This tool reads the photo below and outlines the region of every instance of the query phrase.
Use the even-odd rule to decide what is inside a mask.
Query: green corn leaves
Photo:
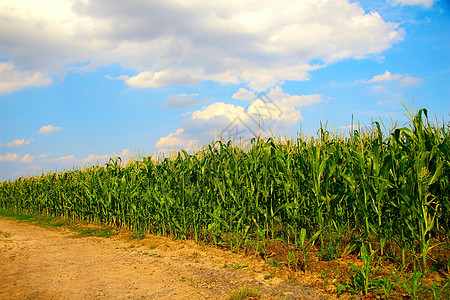
[[[402,265],[407,264],[406,254],[413,251],[425,273],[427,269],[427,257],[434,246],[432,238],[449,231],[450,217],[450,143],[449,124],[429,125],[427,110],[421,110],[415,115],[409,112],[410,126],[394,129],[389,133],[383,133],[378,122],[373,122],[373,128],[365,131],[356,130],[347,137],[334,134],[321,127],[319,139],[303,137],[295,139],[253,138],[244,146],[220,140],[205,146],[193,154],[183,150],[172,157],[157,161],[150,156],[125,164],[119,159],[111,159],[105,165],[14,180],[0,183],[0,208],[99,222],[185,239],[205,240],[238,251],[243,248],[252,247],[263,252],[270,240],[280,238],[306,255],[312,241],[317,240],[319,245],[324,245],[323,233],[325,228],[340,238],[347,232],[354,233],[349,243],[358,240],[365,242],[378,241],[382,254],[387,241],[395,242],[402,252]]]

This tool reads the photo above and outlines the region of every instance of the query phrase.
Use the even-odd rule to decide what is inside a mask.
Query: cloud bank
[[[399,41],[403,40],[404,32],[397,23],[385,22],[377,12],[365,12],[359,3],[345,0],[327,1],[323,0],[294,1],[290,0],[270,1],[206,1],[195,0],[180,2],[175,0],[135,1],[128,2],[105,0],[49,0],[42,3],[31,0],[18,0],[0,3],[0,51],[9,61],[2,63],[0,79],[1,93],[7,93],[32,86],[42,86],[52,83],[50,75],[63,75],[84,61],[83,69],[93,69],[114,64],[136,71],[134,77],[126,74],[120,77],[128,86],[136,88],[154,88],[170,85],[196,85],[205,80],[231,84],[246,83],[251,90],[260,91],[282,84],[286,80],[306,80],[310,71],[344,59],[361,59],[378,55]],[[26,78],[22,82],[9,78]]]

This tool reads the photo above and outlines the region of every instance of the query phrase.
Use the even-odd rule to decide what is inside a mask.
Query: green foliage
[[[422,290],[422,280],[423,274],[419,271],[414,271],[411,277],[405,282],[403,284],[404,289],[411,295],[412,299],[419,299],[419,296]]]
[[[276,267],[280,267],[282,264],[282,262],[276,259],[268,258],[267,261],[271,266]]]
[[[115,234],[113,230],[106,228],[102,228],[104,229],[101,229],[96,232],[96,236],[101,237],[108,238],[114,235]]]
[[[299,242],[297,246],[300,248],[302,257],[302,263],[303,263],[302,267],[304,272],[306,273],[307,261],[307,252],[311,244],[318,238],[321,233],[323,228],[315,233],[315,234],[308,239],[306,237],[306,230],[303,228],[301,228],[299,238]]]
[[[363,244],[360,251],[361,259],[363,263],[362,267],[357,266],[351,263],[349,263],[353,271],[353,275],[351,277],[351,282],[347,282],[347,284],[338,287],[338,291],[341,292],[344,290],[348,290],[356,294],[361,292],[365,295],[367,295],[369,290],[373,289],[377,286],[377,282],[371,278],[372,273],[373,274],[375,266],[379,263],[380,259],[376,260],[374,258],[378,250],[370,250],[370,254],[368,254],[367,250],[364,244]]]
[[[76,231],[78,231],[80,235],[92,235],[96,233],[97,231],[97,229],[95,228],[88,228],[84,229],[80,229]]]
[[[372,129],[352,131],[349,136],[338,135],[321,127],[318,138],[300,136],[296,139],[253,138],[244,145],[237,145],[230,141],[218,140],[191,154],[182,150],[171,157],[160,160],[147,157],[124,164],[119,158],[111,159],[104,165],[14,180],[0,183],[0,208],[10,211],[86,221],[127,228],[139,233],[145,232],[171,236],[175,238],[201,240],[236,251],[249,248],[265,255],[270,240],[280,239],[300,257],[289,253],[289,264],[298,267],[298,259],[305,269],[309,252],[316,239],[324,259],[331,259],[340,252],[331,252],[333,244],[323,235],[332,236],[339,242],[347,232],[345,245],[349,251],[357,243],[377,242],[383,256],[386,243],[394,243],[400,249],[403,267],[409,264],[427,273],[430,251],[436,246],[434,238],[448,239],[445,233],[450,231],[450,124],[430,124],[426,109],[421,109],[415,114],[409,111],[410,124],[387,132],[382,132],[380,123],[374,121]]]
[[[223,268],[231,268],[235,270],[241,269],[250,266],[247,264],[242,264],[238,262],[233,262],[229,264],[227,263],[229,262],[225,261]]]
[[[137,239],[144,239],[145,237],[145,232],[143,230],[140,230],[133,232],[131,235],[132,238]]]
[[[450,299],[450,278],[446,278],[448,279],[439,283],[439,284],[435,281],[433,281],[431,286],[428,290],[432,292],[432,295],[434,300],[445,299]]]

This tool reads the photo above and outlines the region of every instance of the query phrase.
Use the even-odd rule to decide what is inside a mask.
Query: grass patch
[[[86,222],[76,222],[72,220],[60,219],[62,218],[47,216],[43,216],[29,213],[17,212],[9,210],[4,209],[0,209],[0,217],[18,220],[19,221],[29,223],[43,227],[58,228],[62,227],[78,233],[80,235],[88,236],[93,235],[100,237],[108,238],[116,234],[113,228],[103,227],[85,228]]]
[[[257,299],[260,297],[261,293],[261,292],[255,289],[247,287],[244,287],[230,294],[230,300],[234,300],[251,299]]]
[[[61,219],[57,217],[45,216],[29,213],[17,212],[9,210],[0,209],[0,216],[7,218],[10,218],[24,222],[31,223],[35,223],[36,225],[40,225],[48,227],[60,227],[68,224],[71,221]]]
[[[67,222],[65,221],[61,221],[61,220],[59,221],[51,222],[47,225],[50,227],[55,227],[53,228],[61,227],[67,225]]]
[[[96,236],[101,237],[108,238],[116,234],[115,233],[112,229],[105,228],[101,228],[103,229],[99,229],[96,233]]]
[[[234,262],[228,263],[226,260],[223,266],[223,268],[230,268],[236,270],[244,268],[250,266],[247,264],[242,264],[238,262]]]
[[[131,235],[132,238],[135,239],[144,239],[145,237],[145,232],[143,230],[140,230],[133,232]]]
[[[97,229],[95,228],[89,228],[85,229],[81,229],[78,231],[80,235],[92,235],[97,232]]]

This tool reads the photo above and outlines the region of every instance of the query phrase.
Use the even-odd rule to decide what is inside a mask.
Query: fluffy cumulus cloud
[[[14,162],[29,163],[33,162],[33,161],[35,157],[29,154],[24,154],[26,155],[21,156],[15,153],[8,153],[4,155],[0,155],[0,162]]]
[[[175,70],[164,70],[166,71],[155,72],[157,73],[146,72],[142,72],[135,76],[127,78],[125,81],[126,84],[132,87],[141,88],[155,88],[168,85],[195,85],[200,83],[200,80],[193,78],[189,73],[181,71],[180,73]]]
[[[176,132],[172,133],[165,137],[161,137],[157,143],[156,142],[156,147],[160,148],[183,147],[188,148],[197,145],[199,141],[198,139],[190,139],[189,136],[185,135],[184,130],[183,128],[179,128]]]
[[[377,82],[396,81],[401,86],[409,86],[417,84],[423,81],[423,79],[422,78],[412,77],[410,75],[406,74],[392,74],[391,72],[387,71],[385,73],[378,75],[375,76],[371,79],[366,82],[372,83]],[[378,89],[381,86],[377,86]]]
[[[210,141],[217,137],[221,136],[226,139],[231,138],[246,138],[256,134],[260,134],[264,136],[285,132],[288,128],[303,119],[300,109],[301,107],[313,105],[322,102],[323,98],[321,94],[305,95],[292,95],[284,92],[281,87],[276,87],[271,89],[267,94],[260,93],[246,106],[237,105],[221,102],[215,102],[191,113],[190,118],[182,122],[182,127],[166,136],[161,138],[156,144],[157,148],[164,149],[187,148],[195,147]],[[250,96],[256,92],[242,89],[235,94],[235,98],[243,98],[249,100]]]
[[[175,0],[135,1],[128,2],[104,0],[49,0],[43,1],[18,0],[2,2],[0,8],[0,53],[9,59],[4,64],[6,75],[2,75],[2,81],[15,72],[25,79],[18,87],[19,81],[15,80],[9,85],[1,85],[6,93],[29,86],[40,86],[52,83],[49,74],[63,75],[80,62],[90,62],[85,68],[92,69],[116,63],[127,69],[136,70],[136,76],[125,75],[120,77],[127,85],[137,88],[154,88],[169,85],[195,85],[205,79],[223,83],[246,83],[252,90],[259,91],[282,84],[283,80],[306,80],[309,72],[330,63],[349,58],[360,59],[377,55],[403,39],[404,32],[396,23],[386,22],[377,12],[365,12],[358,2],[348,0],[260,1],[219,0],[206,2],[201,0],[182,2]]]
[[[21,162],[28,163],[34,162],[33,161],[35,157],[29,154],[25,154],[21,159]]]
[[[46,125],[46,126],[41,127],[38,131],[39,134],[47,136],[56,131],[60,131],[64,129],[63,128],[55,126],[50,125]]]
[[[198,99],[194,98],[199,95],[197,94],[190,94],[190,95],[183,93],[184,94],[174,95],[169,95],[167,99],[164,103],[165,106],[176,108],[186,108],[190,106],[202,104],[212,100],[214,99],[205,97],[202,99]]]
[[[0,143],[0,146],[7,147],[19,147],[27,145],[31,143],[32,140],[33,142],[33,138],[29,139],[31,140],[20,139],[16,139],[12,141],[5,144]]]
[[[247,100],[252,100],[256,98],[255,92],[253,91],[249,91],[249,90],[244,88],[240,88],[236,93],[232,95],[233,100],[234,99]]]

